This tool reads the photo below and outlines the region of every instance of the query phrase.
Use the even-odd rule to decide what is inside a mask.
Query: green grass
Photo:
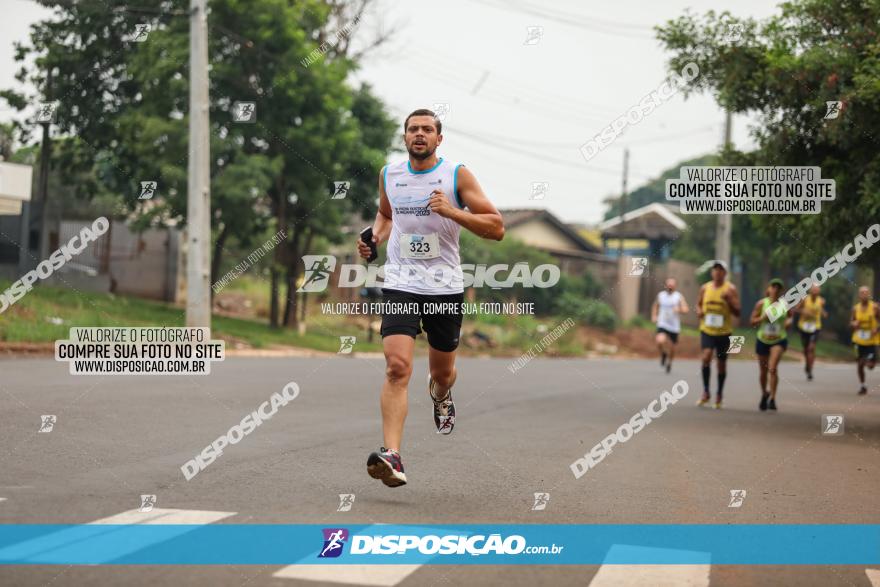
[[[144,326],[180,327],[185,325],[185,309],[165,303],[109,294],[85,292],[40,285],[0,315],[0,341],[11,342],[47,343],[68,338],[70,327],[79,326],[101,327]],[[252,320],[215,316],[212,320],[212,337],[239,340],[255,348],[264,348],[274,345],[301,347],[335,353],[339,348],[339,335],[353,335],[358,337],[357,351],[380,351],[382,346],[376,342],[366,343],[366,333],[349,324],[320,321],[310,325],[306,333],[301,335],[290,329],[270,329],[266,323]],[[53,324],[49,318],[61,318],[63,324]],[[9,286],[0,282],[0,291]]]
[[[0,342],[50,343],[68,338],[70,328],[76,326],[107,327],[136,326],[157,326],[180,327],[186,325],[184,308],[165,303],[110,294],[94,293],[40,285],[0,315]],[[381,352],[381,338],[376,334],[372,343],[367,343],[367,333],[363,325],[337,316],[324,316],[317,312],[319,301],[309,303],[312,313],[308,319],[307,332],[301,335],[292,329],[270,329],[264,319],[259,320],[213,316],[212,336],[232,342],[239,341],[255,348],[279,346],[298,347],[330,352],[339,350],[339,336],[352,335],[357,337],[357,351]],[[466,332],[476,329],[488,335],[497,345],[491,349],[475,349],[475,352],[493,355],[517,355],[531,348],[563,321],[561,317],[470,315],[465,317]],[[578,343],[574,327],[548,347],[547,354],[561,356],[583,356],[586,350]],[[817,347],[817,356],[824,359],[847,360],[853,358],[850,346],[835,341],[821,340]],[[256,298],[255,305],[268,299],[265,284],[256,279],[238,279],[228,288]],[[755,330],[750,328],[737,328],[734,334],[746,336],[748,345],[754,345]],[[789,333],[789,348],[801,352],[800,338],[796,333]],[[682,336],[699,337],[698,329],[683,327]],[[631,325],[642,328],[644,320],[635,320]],[[53,324],[50,319],[63,319],[63,324]],[[10,284],[0,282],[0,292]],[[419,349],[426,349],[424,341],[420,340]]]

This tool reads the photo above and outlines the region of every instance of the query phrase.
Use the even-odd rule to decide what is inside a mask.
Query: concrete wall
[[[114,223],[110,232],[110,251],[108,272],[113,293],[167,301],[176,301],[178,288],[179,250],[179,233],[173,229],[150,229],[141,233],[136,233],[122,223]]]

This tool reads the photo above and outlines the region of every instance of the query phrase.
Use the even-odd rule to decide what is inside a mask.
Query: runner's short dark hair
[[[423,109],[418,109],[409,114],[406,119],[404,125],[404,131],[406,132],[408,125],[409,119],[414,116],[431,116],[434,120],[437,129],[437,133],[440,134],[442,133],[442,123],[437,117],[435,113],[431,110],[422,108]]]

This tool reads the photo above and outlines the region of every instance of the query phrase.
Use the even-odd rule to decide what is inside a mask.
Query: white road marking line
[[[603,564],[590,583],[590,587],[640,587],[646,585],[665,587],[708,587],[710,575],[709,553],[694,553],[698,555],[705,555],[706,564],[633,565],[613,564]],[[660,554],[664,552],[673,553],[692,553],[691,551],[686,551],[624,545],[613,545],[606,556],[606,560],[629,550],[635,549],[639,552]]]
[[[180,525],[205,525],[235,515],[235,512],[226,512],[155,508],[149,512],[130,510],[119,514],[15,544],[0,549],[0,560],[20,560],[25,559],[29,562],[43,562],[52,563],[63,562],[74,558],[81,559],[83,549],[87,548],[96,557],[89,564],[105,563],[171,538],[170,533],[164,540],[158,538],[153,542],[143,540],[136,542],[129,540],[119,541],[120,529],[115,528],[103,530],[98,527],[109,524]],[[179,536],[192,530],[188,528],[182,528],[173,536]]]
[[[332,565],[316,565],[294,564],[283,568],[273,574],[273,577],[341,584],[388,587],[392,587],[398,584],[418,569],[421,565],[352,565],[348,564]]]
[[[0,497],[0,502],[8,500],[6,499],[8,498],[4,498]]]
[[[116,515],[90,522],[90,524],[175,524],[194,525],[209,524],[234,515],[236,512],[224,512],[212,511],[154,508],[148,512],[142,512],[137,509],[129,510]]]
[[[873,587],[880,587],[880,569],[869,569],[865,569],[868,579]]]

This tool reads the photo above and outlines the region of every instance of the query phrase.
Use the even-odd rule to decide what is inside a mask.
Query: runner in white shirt
[[[683,295],[676,290],[676,279],[668,278],[665,283],[665,289],[659,293],[652,307],[652,322],[656,323],[657,327],[655,340],[661,355],[661,366],[666,366],[666,373],[670,372],[676,346],[681,327],[680,320],[680,314],[687,313],[689,309]]]
[[[385,166],[378,177],[379,209],[372,229],[374,245],[387,244],[381,332],[386,365],[380,401],[383,424],[384,447],[368,456],[367,473],[390,487],[404,485],[407,481],[399,452],[408,408],[407,390],[412,371],[415,337],[424,330],[429,344],[428,392],[433,404],[433,418],[438,434],[446,435],[452,432],[456,414],[451,392],[457,376],[455,360],[462,322],[463,280],[459,254],[459,235],[462,227],[484,239],[501,240],[504,234],[503,218],[486,196],[473,174],[465,167],[438,156],[435,152],[442,141],[442,123],[431,110],[420,109],[411,113],[405,121],[403,138],[409,155],[407,160]],[[358,252],[365,260],[371,257],[370,247],[358,240]]]

